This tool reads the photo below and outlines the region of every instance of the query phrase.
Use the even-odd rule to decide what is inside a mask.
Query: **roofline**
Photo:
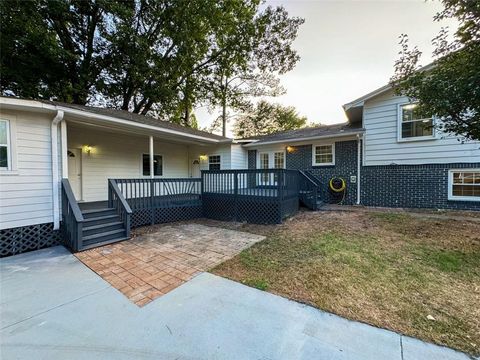
[[[265,145],[290,142],[305,141],[306,141],[322,139],[348,136],[357,135],[363,134],[366,131],[362,130],[359,130],[361,131],[353,131],[334,134],[328,135],[323,135],[310,137],[300,138],[295,138],[279,140],[261,142],[261,141],[244,145],[242,146],[246,147],[249,147]]]
[[[348,103],[342,106],[344,110],[345,111],[350,110],[349,109],[354,107],[363,106],[364,102],[369,99],[381,94],[391,89],[392,88],[391,84],[387,84],[367,94]]]
[[[75,115],[91,119],[93,118],[107,122],[115,123],[123,125],[137,127],[146,130],[152,130],[179,136],[187,137],[213,143],[230,143],[234,140],[228,138],[222,139],[215,139],[176,130],[140,123],[111,116],[99,114],[85,110],[74,109],[66,106],[49,104],[44,103],[40,101],[20,99],[8,97],[0,97],[0,105],[11,105],[18,108],[33,109],[41,109],[49,111],[56,111],[60,110],[67,114]]]
[[[343,106],[344,111],[346,111],[353,107],[363,106],[365,101],[383,93],[391,89],[392,89],[392,85],[390,83],[388,84],[383,86],[371,92],[370,92],[363,96],[343,105],[342,108]],[[427,71],[436,66],[435,63],[430,63],[416,70],[415,72],[418,72]]]

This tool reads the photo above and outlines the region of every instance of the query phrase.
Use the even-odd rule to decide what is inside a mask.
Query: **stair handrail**
[[[303,171],[299,169],[299,178],[300,176],[299,185],[299,197],[302,202],[308,207],[312,210],[317,210],[317,203],[318,189],[319,187],[317,183],[311,179],[309,175],[308,175]],[[307,191],[311,192],[311,198],[313,199],[308,199],[302,191]],[[302,184],[302,179],[306,183]]]
[[[70,184],[68,178],[63,178],[61,181],[62,207],[62,231],[64,239],[68,247],[69,247],[74,251],[78,251],[81,247],[82,237],[82,233],[84,218],[79,206],[74,195]]]
[[[130,206],[123,195],[114,179],[108,179],[108,206],[112,207],[116,210],[122,221],[126,231],[126,236],[130,238],[130,231],[131,217],[132,211]]]

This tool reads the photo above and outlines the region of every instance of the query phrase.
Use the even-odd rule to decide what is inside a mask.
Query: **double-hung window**
[[[334,165],[334,148],[335,148],[334,144],[323,144],[321,145],[314,145],[313,148],[313,165],[316,166]]]
[[[457,170],[449,170],[449,179],[448,200],[474,201],[480,201],[480,169],[461,169]]]
[[[0,120],[0,170],[9,170],[11,166],[10,161],[11,152],[10,143],[10,130],[9,126],[10,124],[8,120]]]
[[[155,155],[154,154],[153,159],[154,176],[162,176],[163,174],[163,156],[161,155]],[[143,166],[143,175],[146,176],[150,176],[150,155],[148,154],[143,154],[142,160]]]
[[[413,103],[399,105],[399,134],[398,139],[399,141],[418,140],[430,139],[434,138],[433,118],[420,112],[417,104]]]
[[[221,159],[220,155],[212,155],[210,156],[209,157],[209,170],[220,170],[221,168]]]

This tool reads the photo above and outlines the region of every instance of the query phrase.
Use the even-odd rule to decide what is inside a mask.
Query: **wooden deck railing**
[[[308,208],[312,210],[317,210],[318,190],[318,185],[315,181],[311,176],[311,175],[303,171],[299,171],[299,200]]]
[[[108,182],[108,208],[114,208],[119,216],[123,224],[126,231],[126,237],[128,238],[130,237],[131,221],[131,217],[132,211],[128,203],[121,192],[115,180],[109,179]]]
[[[68,179],[62,179],[61,183],[62,209],[62,230],[65,243],[74,251],[81,249],[82,233],[84,218],[76,200],[70,185]]]

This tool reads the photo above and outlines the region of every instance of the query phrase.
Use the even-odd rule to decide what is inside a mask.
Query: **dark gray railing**
[[[318,186],[317,182],[314,181],[310,176],[310,174],[308,174],[303,171],[299,170],[299,180],[298,178],[299,186],[299,200],[308,208],[312,210],[317,210]]]
[[[291,195],[295,195],[298,190],[297,177],[297,170],[273,169],[249,169],[247,170],[216,170],[202,171],[202,194],[206,193],[245,196],[262,197],[270,197],[282,199]]]
[[[169,178],[164,179],[155,178],[153,179],[147,178],[145,179],[115,179],[115,182],[118,186],[119,190],[130,206],[133,212],[133,216],[132,227],[170,221],[188,220],[196,214],[201,215],[201,178]]]
[[[62,231],[66,245],[74,251],[81,249],[83,223],[84,219],[81,211],[76,200],[68,180],[64,178],[61,183],[62,205]]]
[[[248,170],[216,170],[202,171],[202,197],[203,213],[205,217],[222,220],[244,221],[254,223],[279,223],[286,217],[298,211],[298,171],[281,169],[250,169]]]
[[[109,178],[108,183],[108,208],[114,208],[119,216],[123,224],[126,231],[126,237],[129,238],[130,236],[130,226],[132,210],[121,192],[115,180]]]

